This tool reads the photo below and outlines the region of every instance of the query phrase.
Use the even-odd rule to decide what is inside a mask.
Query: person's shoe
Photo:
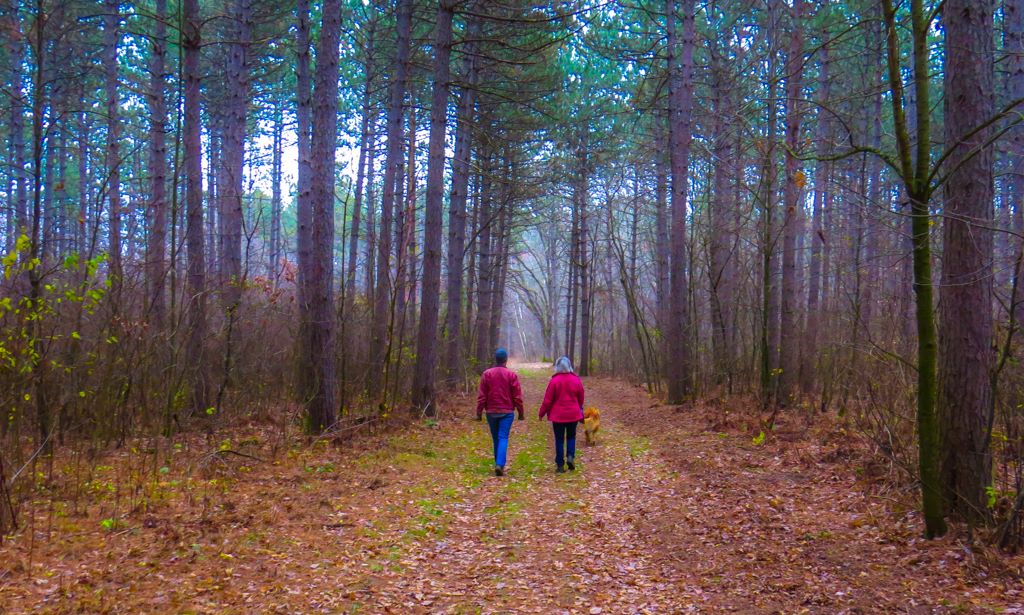
[[[565,473],[566,471],[564,467],[562,466],[558,466],[556,470],[556,473]]]
[[[570,456],[567,460],[567,466],[569,471],[574,471],[575,469],[574,458]]]
[[[495,466],[494,473],[495,471],[495,476],[499,476],[497,477],[503,476],[504,472],[504,467],[502,466]]]

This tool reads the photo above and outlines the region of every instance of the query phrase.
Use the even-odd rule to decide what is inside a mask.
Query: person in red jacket
[[[508,352],[503,348],[498,348],[495,354],[495,366],[485,370],[480,379],[477,404],[477,420],[481,420],[482,416],[485,412],[492,437],[495,465],[495,476],[503,476],[505,469],[509,436],[514,418],[514,411],[518,412],[519,421],[524,419],[524,410],[521,387],[516,373],[507,368]]]
[[[583,420],[584,390],[581,380],[573,371],[573,367],[568,357],[563,356],[556,361],[554,373],[547,386],[543,402],[539,410],[539,418],[543,419],[546,415],[553,426],[555,441],[555,460],[558,474],[565,472],[564,461],[570,471],[575,469],[574,462],[577,424]]]

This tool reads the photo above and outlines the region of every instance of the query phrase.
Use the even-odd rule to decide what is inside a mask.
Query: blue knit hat
[[[508,358],[508,353],[506,349],[502,348],[498,348],[495,353],[495,362],[498,364],[503,364],[507,362]]]

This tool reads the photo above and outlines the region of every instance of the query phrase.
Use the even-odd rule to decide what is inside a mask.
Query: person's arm
[[[487,389],[487,378],[482,375],[480,381],[478,391],[477,405],[476,412],[478,420],[482,418],[482,414],[486,407]]]
[[[538,418],[541,419],[550,411],[553,401],[553,388],[554,380],[549,380],[541,406],[540,406]]]
[[[517,375],[513,371],[512,375],[511,390],[511,396],[513,404],[518,413],[519,420],[524,420],[524,407],[521,386]]]
[[[581,380],[578,380],[578,384],[577,391],[576,395],[581,414],[580,418],[581,422],[583,419],[585,403],[585,391]]]

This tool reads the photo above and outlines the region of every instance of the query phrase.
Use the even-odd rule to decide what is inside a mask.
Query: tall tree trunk
[[[387,140],[380,225],[378,239],[376,287],[372,324],[372,358],[368,381],[368,392],[372,397],[383,394],[381,378],[387,367],[388,330],[392,315],[391,245],[392,223],[394,215],[396,182],[403,155],[403,137],[402,122],[404,115],[403,104],[406,92],[409,67],[412,9],[413,0],[398,0],[396,24],[396,53],[393,68],[387,119]]]
[[[668,204],[668,158],[665,153],[669,150],[667,123],[667,118],[659,114],[655,119],[656,123],[654,148],[655,196],[656,213],[655,218],[655,252],[656,298],[657,305],[656,318],[662,344],[659,354],[663,357],[667,356],[667,334],[671,320],[669,305],[670,277],[670,236]],[[669,360],[661,359],[658,368],[662,377],[667,378]]]
[[[501,345],[500,336],[500,328],[503,312],[506,280],[507,276],[509,245],[509,219],[511,192],[511,185],[514,168],[510,162],[505,166],[508,171],[503,181],[502,195],[498,217],[498,224],[494,239],[494,247],[491,254],[491,282],[489,306],[490,310],[487,316],[488,338],[488,348],[495,349]]]
[[[776,246],[775,200],[776,196],[776,172],[775,158],[777,123],[777,106],[776,93],[778,85],[776,72],[777,28],[775,8],[771,5],[766,16],[768,22],[765,32],[768,50],[767,71],[768,107],[764,151],[757,199],[762,209],[761,222],[762,227],[761,240],[762,274],[761,295],[761,321],[759,346],[760,362],[760,391],[765,404],[773,403],[776,398],[776,360],[778,348],[779,321],[775,271],[777,267]]]
[[[364,273],[364,295],[368,304],[372,300],[375,286],[375,272],[377,244],[376,237],[376,224],[375,175],[377,115],[376,110],[370,123],[367,139],[369,144],[367,155],[366,186],[366,253]]]
[[[584,130],[579,142],[576,156],[578,165],[573,197],[578,210],[579,228],[578,238],[579,242],[577,253],[580,296],[580,354],[577,369],[580,376],[589,376],[591,357],[591,344],[592,304],[590,290],[592,283],[593,272],[589,266],[593,257],[588,252],[589,229],[588,224],[588,176],[589,172],[588,161],[588,136]]]
[[[455,389],[462,379],[464,357],[462,328],[463,305],[464,257],[466,237],[466,207],[470,169],[470,158],[472,146],[472,126],[475,102],[475,90],[479,63],[476,52],[478,46],[476,42],[480,32],[480,19],[472,17],[467,27],[468,46],[464,62],[463,75],[464,81],[458,107],[450,196],[446,286],[446,315],[444,327],[446,335],[446,352],[445,361],[446,371],[445,386],[450,390]]]
[[[1008,102],[1024,100],[1024,0],[1003,0],[1004,54],[1003,60],[1006,77],[1005,91]],[[1007,153],[1009,160],[1009,173],[1007,179],[1011,203],[1007,204],[1013,211],[1013,228],[1019,232],[1024,229],[1024,126],[1019,125],[1010,129],[1007,136]],[[1015,322],[1024,322],[1024,301],[1019,301],[1016,307]],[[1017,283],[1019,288],[1024,288],[1024,271],[1020,271]],[[1017,241],[1016,251],[1024,251],[1024,237]],[[1013,111],[1019,113],[1024,110],[1024,104],[1018,104]]]
[[[165,0],[156,0],[152,54],[150,60],[150,90],[148,94],[150,121],[149,165],[150,171],[149,232],[147,244],[146,272],[150,317],[159,330],[163,327],[166,309],[165,304],[167,211],[166,189],[167,183],[167,167],[166,128],[167,116],[165,61],[168,41],[166,31],[167,5]]]
[[[306,383],[310,388],[303,392],[308,414],[307,430],[311,433],[319,433],[335,424],[337,400],[335,365],[335,316],[333,307],[334,186],[339,82],[339,45],[342,19],[340,0],[325,0],[315,74],[315,89],[312,101],[312,131],[310,152],[312,156],[311,228],[310,268],[303,277],[307,287],[305,294],[309,302],[303,306],[302,319],[306,322],[305,329],[308,333],[306,368],[310,376]]]
[[[78,213],[76,221],[75,248],[80,257],[80,266],[84,268],[84,260],[92,259],[92,251],[87,245],[86,223],[89,217],[90,187],[89,159],[90,155],[89,138],[91,134],[91,118],[87,111],[83,100],[80,100],[82,110],[79,114],[78,132],[77,136],[78,154]],[[81,97],[84,98],[84,90]]]
[[[8,90],[10,98],[9,139],[14,189],[14,208],[15,234],[28,233],[28,204],[24,131],[24,115],[26,103],[22,83],[22,66],[24,54],[24,42],[21,27],[21,20],[18,14],[18,0],[10,0],[7,8],[6,43],[10,72],[8,78]]]
[[[477,246],[476,271],[476,317],[474,331],[476,368],[480,371],[490,364],[489,355],[494,349],[488,348],[488,321],[490,312],[492,259],[491,248],[491,226],[494,180],[491,175],[494,167],[491,157],[484,162],[482,195],[478,206],[476,242]]]
[[[824,210],[828,207],[830,199],[830,178],[831,164],[825,160],[831,149],[831,133],[832,121],[823,105],[819,105],[816,136],[818,161],[814,173],[814,193],[812,219],[812,230],[809,262],[807,308],[807,317],[804,341],[803,363],[801,367],[801,389],[805,395],[810,394],[814,387],[820,317],[822,290],[821,286],[822,271],[823,245],[826,241],[826,233],[824,225]],[[830,62],[829,45],[824,44],[820,53],[821,63],[819,73],[818,99],[823,103],[830,99]],[[823,31],[822,39],[827,41],[828,33]]]
[[[296,110],[298,163],[297,168],[296,199],[296,221],[297,297],[300,310],[308,309],[309,298],[305,294],[308,289],[304,277],[311,267],[312,229],[312,215],[311,194],[312,186],[311,133],[312,94],[310,25],[310,9],[309,0],[296,0]],[[298,383],[297,388],[304,391],[313,389],[313,385],[306,380],[311,376],[299,366],[297,377]],[[296,339],[303,341],[307,339],[308,333],[301,329]],[[298,327],[305,328],[306,322],[300,318]],[[299,347],[296,352],[301,355],[305,350]]]
[[[118,92],[118,47],[120,40],[120,4],[118,0],[104,0],[104,51],[105,97],[107,129],[106,155],[108,210],[108,246],[110,262],[110,272],[115,280],[120,279],[122,275],[121,248],[120,140],[120,106]]]
[[[667,335],[669,363],[668,404],[682,404],[693,391],[693,370],[688,339],[690,324],[686,262],[686,230],[689,152],[692,139],[693,77],[693,56],[695,40],[694,11],[694,0],[682,0],[682,45],[677,40],[676,30],[677,0],[667,0],[667,14],[669,90],[670,174],[672,219],[670,291],[671,320]]]
[[[252,12],[249,0],[232,0],[230,16],[233,22],[232,39],[228,46],[225,76],[227,92],[222,121],[222,180],[218,186],[221,221],[223,230],[220,252],[221,283],[225,285],[223,299],[225,308],[230,311],[236,309],[241,296],[242,266],[242,202],[247,110],[249,95],[248,60],[248,49],[252,36]]]
[[[992,304],[993,240],[990,228],[993,217],[993,147],[987,142],[992,130],[976,128],[992,116],[994,105],[993,3],[989,1],[948,0],[943,12],[946,40],[945,84],[945,130],[947,147],[952,148],[949,179],[944,186],[942,285],[939,318],[939,408],[942,481],[949,509],[973,521],[988,517],[985,488],[991,483],[992,463],[989,441],[992,408],[991,385],[993,327]]]
[[[454,0],[440,0],[437,13],[434,46],[434,79],[430,123],[423,248],[422,295],[416,357],[412,389],[412,403],[429,417],[436,414],[435,398],[436,392],[437,335],[440,301],[440,288],[445,149],[445,134],[450,86],[450,56],[452,44],[452,25],[454,10]]]
[[[282,237],[282,186],[283,138],[285,122],[284,118],[283,101],[277,100],[274,112],[274,121],[272,131],[272,151],[271,174],[272,194],[271,203],[270,238],[270,248],[268,262],[268,275],[276,289],[280,276],[283,244]]]
[[[370,128],[373,111],[371,93],[373,82],[373,61],[374,39],[376,22],[370,22],[369,27],[366,56],[364,66],[365,78],[363,94],[360,143],[355,190],[355,196],[345,286],[347,316],[355,298],[355,290],[359,237],[361,221],[361,215],[364,199],[364,185],[368,176],[365,171],[368,151],[372,146],[371,142],[373,134]],[[367,207],[372,208],[372,201]],[[368,181],[372,181],[371,174]]]
[[[735,259],[733,253],[734,238],[740,231],[732,226],[736,204],[732,202],[734,193],[730,181],[729,174],[735,171],[729,164],[734,154],[732,150],[733,141],[727,133],[726,119],[733,113],[730,86],[722,56],[717,46],[712,45],[713,111],[713,127],[712,198],[709,204],[709,281],[710,287],[714,383],[720,385],[727,382],[731,390],[734,356],[733,342],[734,317],[732,313],[736,280]]]
[[[799,370],[800,342],[798,304],[797,239],[801,216],[801,196],[803,185],[803,176],[797,155],[800,137],[801,106],[799,102],[801,98],[803,54],[802,0],[794,0],[791,10],[792,28],[786,66],[786,137],[785,168],[786,180],[784,192],[781,309],[780,370],[778,400],[784,404],[790,404],[797,392]]]
[[[916,317],[918,344],[917,420],[919,469],[926,537],[942,536],[947,530],[943,515],[942,493],[939,469],[939,430],[935,411],[937,342],[934,312],[930,233],[931,215],[929,208],[932,187],[929,180],[931,172],[930,85],[930,48],[929,35],[932,24],[928,18],[922,0],[912,0],[910,19],[912,34],[914,126],[913,141],[906,111],[896,10],[891,0],[883,0],[883,17],[885,22],[887,73],[900,172],[911,206]]]
[[[207,333],[206,310],[206,273],[202,198],[203,194],[201,139],[200,88],[201,84],[200,59],[201,41],[199,5],[197,0],[182,0],[182,32],[184,99],[184,132],[183,151],[186,185],[187,298],[187,335],[185,357],[190,373],[192,413],[203,413],[209,406],[209,375],[206,368],[204,346]]]

